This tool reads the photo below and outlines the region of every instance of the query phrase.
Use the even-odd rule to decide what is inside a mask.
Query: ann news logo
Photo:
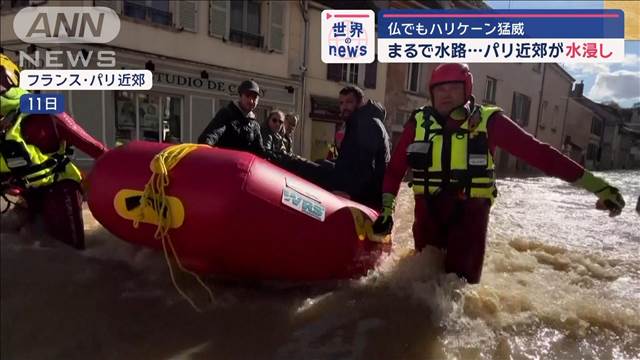
[[[42,6],[38,7],[26,7],[19,11],[14,18],[13,27],[17,37],[26,43],[37,44],[43,43],[50,44],[73,43],[107,43],[116,38],[120,30],[120,21],[116,11],[106,7],[53,7]],[[116,68],[116,56],[115,51],[107,50],[90,50],[86,52],[79,50],[44,50],[44,48],[36,48],[33,52],[19,51],[19,63],[22,68],[65,68],[65,58],[73,68],[88,68],[93,60],[97,68]]]
[[[371,10],[323,10],[322,15],[321,41],[322,45],[322,61],[325,63],[370,63],[374,61],[375,57],[375,13]]]

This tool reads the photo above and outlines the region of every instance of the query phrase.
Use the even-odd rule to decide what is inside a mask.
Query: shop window
[[[326,159],[330,149],[336,140],[336,136],[337,124],[333,122],[319,121],[313,120],[311,123],[311,150],[310,159],[314,160],[314,161]]]
[[[161,131],[164,131],[164,126],[161,126],[160,121],[161,112],[160,109],[160,99],[158,95],[154,94],[138,94],[138,100],[139,126],[138,139],[147,141],[160,142],[161,138],[160,135]]]
[[[176,143],[182,140],[182,107],[183,101],[182,97],[155,93],[146,93],[135,96],[133,92],[119,91],[116,94],[116,145],[121,145],[133,140],[141,140],[157,142],[169,142]]]
[[[120,91],[116,91],[116,120],[115,124],[116,128],[115,141],[115,145],[122,145],[132,140],[137,140],[137,113],[136,100],[133,92]]]
[[[192,127],[190,142],[197,141],[197,138],[211,121],[215,114],[216,105],[216,99],[209,97],[204,97],[192,95],[190,98],[191,102],[190,108]],[[221,105],[221,107],[226,106],[226,103]]]
[[[174,96],[164,96],[162,101],[163,107],[163,113],[161,114],[162,130],[162,142],[177,143],[181,142],[182,136],[182,128],[181,124],[182,112],[182,98]]]

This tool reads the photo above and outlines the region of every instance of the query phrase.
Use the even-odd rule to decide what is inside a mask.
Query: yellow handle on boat
[[[357,208],[353,207],[349,207],[353,218],[354,222],[355,229],[358,236],[359,240],[363,241],[367,239],[374,242],[383,243],[391,243],[391,235],[378,235],[373,232],[373,222],[365,215],[363,211]]]

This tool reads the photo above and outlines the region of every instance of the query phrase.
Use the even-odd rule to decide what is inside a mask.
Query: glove
[[[379,235],[386,235],[390,234],[393,227],[393,219],[392,215],[394,210],[395,204],[395,195],[388,193],[384,193],[382,196],[382,201],[383,207],[382,211],[374,223],[372,227],[374,234]]]
[[[625,202],[618,189],[610,185],[603,179],[594,175],[585,169],[583,176],[574,183],[574,185],[581,187],[595,194],[599,199],[596,205],[598,209],[608,210],[611,217],[616,216],[620,214],[625,205]]]

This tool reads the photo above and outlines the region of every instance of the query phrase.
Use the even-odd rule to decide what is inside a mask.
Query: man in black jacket
[[[219,110],[211,121],[198,138],[198,143],[205,144],[238,150],[248,151],[260,156],[264,156],[265,152],[260,131],[260,126],[253,111],[258,104],[260,91],[257,83],[251,80],[247,80],[242,82],[238,88],[240,98],[236,101],[230,102],[227,106]]]
[[[390,159],[389,136],[383,124],[386,116],[386,112],[381,104],[371,100],[365,101],[363,91],[355,86],[349,86],[342,89],[339,96],[341,115],[345,122],[345,133],[335,165],[335,170],[332,176],[333,189],[336,194],[350,198],[375,209],[381,209],[382,186],[386,165]]]
[[[198,143],[244,151],[248,151],[313,182],[319,184],[325,184],[326,174],[319,165],[295,155],[286,153],[282,150],[273,148],[272,143],[267,139],[267,148],[263,142],[260,126],[256,120],[253,111],[259,102],[259,88],[257,83],[250,79],[241,83],[238,90],[240,96],[239,100],[230,103],[219,111],[198,138]],[[282,122],[283,113],[280,111],[273,115],[278,115],[278,123]],[[282,145],[281,138],[279,144]]]

